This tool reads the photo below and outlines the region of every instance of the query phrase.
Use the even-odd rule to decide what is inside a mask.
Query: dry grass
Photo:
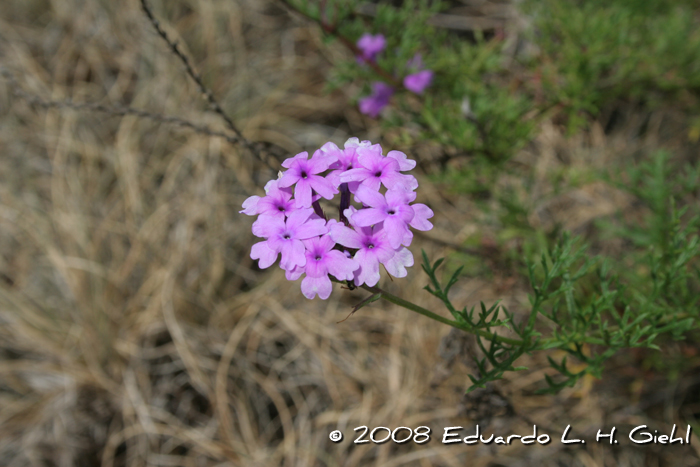
[[[658,397],[658,381],[645,382],[637,371],[616,378],[617,386],[590,382],[553,398],[530,395],[542,371],[514,375],[494,389],[465,399],[468,367],[455,356],[469,342],[428,321],[386,304],[371,306],[339,325],[361,292],[338,291],[327,301],[309,301],[275,268],[261,274],[249,258],[251,220],[237,213],[243,200],[273,175],[244,151],[222,139],[136,117],[34,106],[13,95],[9,80],[0,81],[0,349],[0,465],[5,466],[401,466],[490,466],[561,465],[580,466],[697,465],[697,440],[692,449],[609,448],[591,443],[587,448],[565,448],[556,440],[567,423],[590,437],[601,427],[647,422],[646,392]],[[272,142],[293,154],[331,140],[342,143],[350,134],[377,140],[378,130],[347,106],[344,94],[323,95],[320,89],[330,56],[344,51],[322,47],[318,31],[268,1],[249,0],[152,2],[167,32],[183,46],[223,105],[250,140]],[[153,30],[135,0],[112,2],[104,0],[10,0],[0,4],[0,65],[13,75],[23,90],[41,98],[132,107],[180,117],[224,132],[220,119],[206,111],[196,88]],[[606,186],[590,185],[555,199],[543,191],[540,223],[552,222],[552,215],[574,230],[624,204]],[[504,434],[528,432],[530,420],[552,428],[553,443],[545,447],[470,447],[440,444],[441,427],[485,423]],[[479,226],[468,205],[457,199],[450,204],[428,183],[421,197],[436,210],[436,238],[460,241]],[[509,277],[466,281],[455,298],[470,303],[500,299],[512,310],[524,310],[527,290]],[[353,445],[354,426],[432,426],[435,439],[427,445]],[[521,156],[524,164],[540,164],[544,173],[562,163],[547,155],[559,144],[569,144],[554,127],[546,127],[537,143]],[[437,303],[420,290],[426,281],[416,268],[410,277],[386,286],[436,311]],[[417,239],[413,252],[425,248],[432,258],[449,252],[432,241]],[[611,143],[603,136],[587,147],[604,154]],[[327,435],[336,428],[345,432],[345,442],[332,444]],[[679,416],[673,409],[656,421],[671,425]]]

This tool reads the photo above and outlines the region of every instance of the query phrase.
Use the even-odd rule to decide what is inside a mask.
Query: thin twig
[[[261,153],[266,144],[259,142],[252,142],[245,138],[242,133],[234,123],[232,119],[223,109],[210,90],[205,85],[200,75],[194,68],[189,60],[176,41],[172,40],[161,26],[159,21],[155,16],[148,3],[147,0],[141,0],[142,9],[157,33],[167,45],[172,53],[181,61],[185,68],[187,74],[198,87],[210,106],[216,114],[220,116],[227,126],[236,136],[239,142],[257,158],[273,170],[278,170]],[[277,159],[280,157],[271,152],[271,155]]]
[[[10,85],[11,91],[14,96],[22,99],[31,105],[47,109],[52,108],[63,109],[67,108],[75,110],[98,112],[114,116],[122,116],[131,115],[161,123],[169,124],[190,129],[199,134],[222,138],[231,144],[235,144],[239,143],[239,138],[223,132],[211,129],[210,127],[203,125],[199,125],[190,121],[177,117],[153,113],[143,110],[130,107],[118,106],[110,106],[94,103],[78,103],[68,100],[59,101],[51,100],[46,100],[36,95],[26,92],[19,84],[13,75],[7,70],[2,70],[2,76],[7,80]]]
[[[212,108],[224,121],[229,129],[234,132],[243,144],[252,149],[251,144],[242,134],[214,97],[212,92],[205,86],[199,73],[195,71],[188,58],[182,51],[176,41],[171,40],[167,34],[162,28],[159,21],[154,15],[146,0],[141,0],[141,4],[144,12],[158,34],[166,43],[172,52],[183,64],[189,77],[196,83],[200,91],[205,97]]]

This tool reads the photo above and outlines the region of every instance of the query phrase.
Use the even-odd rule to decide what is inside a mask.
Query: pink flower
[[[340,175],[346,171],[351,169],[358,165],[356,149],[357,149],[358,145],[347,145],[354,138],[350,138],[345,145],[345,149],[341,149],[331,141],[323,145],[320,150],[325,154],[332,155],[335,160],[329,167],[330,171],[326,177],[336,189],[341,185]],[[359,183],[356,183],[351,191],[353,191]]]
[[[297,266],[304,266],[306,261],[305,250],[302,240],[325,234],[328,230],[323,219],[309,219],[313,213],[313,209],[298,209],[288,216],[286,221],[277,217],[265,216],[259,217],[253,225],[253,234],[268,240],[254,244],[251,251],[251,259],[259,259],[259,267],[263,269],[268,267],[276,261],[278,253],[281,253],[280,267],[289,270]]]
[[[289,187],[295,184],[294,196],[301,208],[311,207],[312,203],[312,189],[323,198],[330,199],[338,192],[328,180],[318,174],[326,170],[332,162],[331,158],[318,156],[316,154],[309,160],[307,152],[303,152],[291,158],[286,159],[281,165],[288,169],[278,183],[279,187]]]
[[[338,223],[331,226],[330,236],[336,242],[348,248],[358,249],[353,258],[359,265],[359,269],[355,271],[354,276],[355,285],[367,284],[369,287],[377,284],[380,277],[378,263],[388,261],[394,256],[395,252],[389,243],[381,224],[373,227],[359,227],[355,230],[348,228],[342,224]]]
[[[283,220],[288,215],[296,209],[296,201],[292,199],[292,190],[289,188],[278,188],[278,180],[270,180],[265,187],[266,196],[262,197],[256,196],[252,196],[245,200],[242,206],[244,209],[238,212],[250,215],[263,215],[277,217]]]
[[[409,205],[416,197],[416,193],[399,190],[388,190],[385,195],[361,185],[356,194],[356,199],[370,208],[360,209],[353,213],[351,219],[357,226],[366,227],[383,222],[383,226],[390,245],[393,249],[399,248],[401,244],[410,245],[413,236],[408,227],[408,223],[414,218],[414,211]]]
[[[417,180],[413,176],[401,174],[399,161],[392,157],[385,157],[370,148],[358,148],[358,161],[360,166],[346,171],[340,175],[340,180],[344,183],[358,181],[362,184],[373,190],[378,191],[382,183],[387,189],[397,188],[407,191],[412,191],[418,187]]]
[[[317,293],[321,299],[327,299],[332,291],[332,286],[329,274],[340,280],[353,280],[355,270],[359,269],[359,264],[346,256],[343,252],[333,249],[335,243],[328,234],[323,236],[304,240],[306,261],[303,271],[306,275],[301,284],[301,290],[305,297],[313,299]],[[296,268],[294,274],[300,276],[301,270]]]
[[[304,152],[284,161],[282,165],[287,169],[279,178],[266,183],[264,196],[252,196],[244,201],[242,213],[259,216],[252,226],[253,234],[265,240],[252,245],[250,257],[257,260],[260,268],[267,268],[280,257],[280,265],[289,281],[305,276],[300,287],[306,297],[327,299],[332,291],[332,279],[354,281],[355,285],[376,285],[380,279],[379,266],[380,262],[393,277],[406,277],[408,268],[414,264],[413,254],[406,248],[414,237],[409,227],[421,230],[433,228],[429,220],[434,213],[424,204],[410,204],[416,197],[417,180],[413,176],[400,173],[414,168],[417,163],[399,151],[391,151],[384,157],[380,145],[350,137],[342,150],[333,143],[326,143],[310,157]],[[329,199],[340,191],[339,220],[327,218],[319,201],[321,197]],[[353,192],[356,202],[363,205],[359,210],[351,204]],[[385,194],[380,192],[382,185],[387,188]]]

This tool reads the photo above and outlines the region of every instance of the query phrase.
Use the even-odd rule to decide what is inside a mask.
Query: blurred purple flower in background
[[[374,82],[372,85],[373,92],[370,96],[360,99],[359,106],[360,112],[373,118],[376,118],[384,107],[388,105],[390,99],[394,92],[394,89],[388,84],[381,82]]]
[[[422,94],[427,87],[431,84],[433,76],[433,72],[430,70],[422,70],[422,71],[409,75],[404,78],[403,84],[408,90],[417,94]]]
[[[406,76],[403,81],[403,84],[406,89],[417,94],[422,94],[427,87],[431,84],[433,76],[433,70],[423,70],[424,67],[421,54],[415,54],[413,58],[407,62],[407,68],[411,73]]]
[[[358,58],[359,61],[374,61],[377,55],[385,49],[386,41],[382,34],[373,35],[366,33],[355,43],[362,53]]]

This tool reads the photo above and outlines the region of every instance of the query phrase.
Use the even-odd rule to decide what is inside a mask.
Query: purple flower
[[[278,253],[281,253],[280,265],[283,269],[290,270],[297,266],[304,266],[306,261],[303,240],[325,234],[328,230],[323,219],[310,219],[313,213],[313,209],[300,209],[291,213],[286,221],[277,217],[261,216],[253,223],[253,234],[268,240],[254,244],[251,251],[251,259],[259,259],[259,267],[263,269],[268,267],[276,261]]]
[[[389,101],[394,92],[394,88],[385,83],[377,81],[372,84],[372,88],[373,92],[370,96],[360,99],[359,106],[360,112],[373,118],[376,118],[385,106],[389,105]]]
[[[326,143],[321,147],[320,151],[333,156],[336,160],[329,167],[330,171],[326,177],[327,180],[330,181],[334,188],[338,188],[341,184],[340,178],[340,174],[357,166],[358,164],[357,160],[356,145],[352,145],[348,146],[349,139],[345,145],[345,149],[341,150],[338,146],[331,142]],[[354,184],[359,186],[359,183]]]
[[[379,263],[390,261],[396,252],[390,245],[385,232],[381,224],[370,227],[358,227],[354,230],[339,223],[331,225],[330,236],[334,241],[348,248],[358,249],[353,258],[360,266],[354,273],[354,281],[357,286],[364,284],[371,286],[376,285],[380,278],[379,269]]]
[[[382,51],[383,51],[386,45],[386,40],[382,34],[373,35],[366,33],[355,43],[361,52],[361,56],[358,57],[358,60],[369,61],[374,61],[376,56]]]
[[[256,196],[252,196],[245,200],[242,206],[244,209],[238,212],[250,215],[259,215],[277,217],[283,220],[288,215],[296,209],[296,201],[292,199],[292,190],[289,188],[278,188],[278,180],[270,180],[265,187],[266,196],[262,197]]]
[[[318,174],[326,170],[333,161],[331,158],[319,156],[315,153],[313,157],[307,160],[308,156],[308,152],[303,152],[291,158],[286,159],[281,165],[288,169],[279,181],[278,186],[284,188],[296,184],[294,194],[300,208],[310,207],[312,204],[312,189],[323,198],[330,199],[338,192],[328,180]]]
[[[388,189],[397,188],[406,191],[413,191],[418,185],[417,180],[412,176],[399,173],[400,167],[399,161],[392,157],[385,157],[370,148],[357,148],[359,167],[349,170],[341,174],[340,177],[342,183],[358,181],[375,191],[379,190],[381,183]]]
[[[418,94],[422,94],[426,88],[430,85],[433,77],[433,72],[430,70],[423,70],[416,73],[407,75],[403,81],[404,87],[410,91]]]
[[[312,238],[304,241],[306,262],[303,271],[306,275],[301,284],[302,293],[309,299],[313,299],[317,293],[321,299],[327,299],[332,291],[332,285],[328,275],[330,274],[339,280],[353,280],[355,270],[359,269],[359,264],[346,256],[343,252],[334,249],[335,243],[328,234],[320,237]],[[298,267],[291,275],[299,277],[301,272]]]
[[[402,243],[409,246],[413,236],[408,227],[408,223],[414,218],[414,210],[407,204],[415,200],[417,193],[398,190],[389,190],[383,195],[365,186],[360,186],[355,196],[361,202],[370,208],[361,209],[353,213],[351,219],[356,226],[365,227],[382,223],[390,245],[394,249],[398,249]]]

